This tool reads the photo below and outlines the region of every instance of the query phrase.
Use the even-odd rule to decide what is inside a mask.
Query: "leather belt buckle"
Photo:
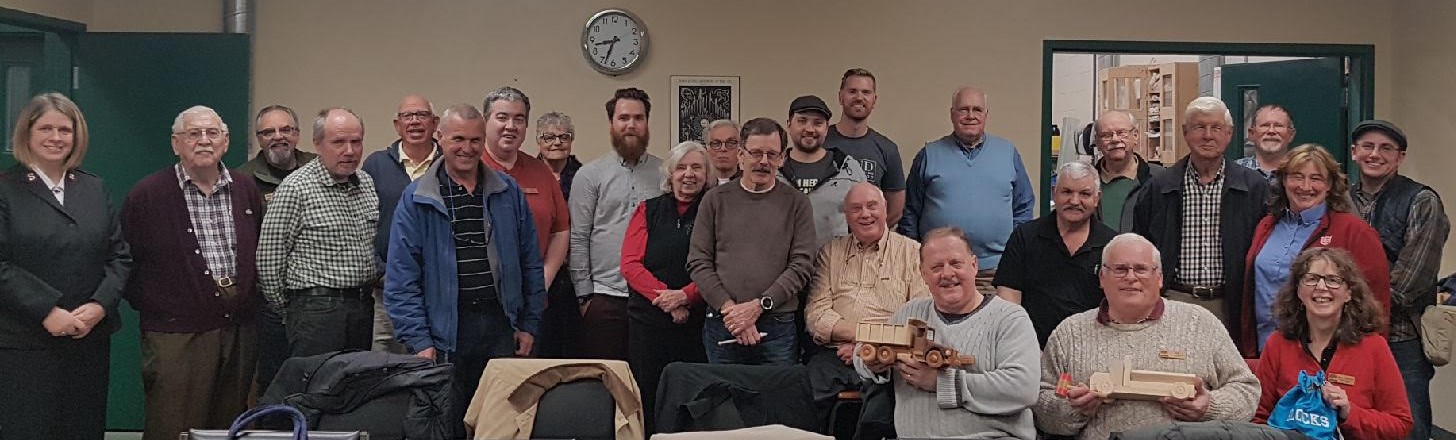
[[[1209,300],[1215,299],[1221,296],[1222,290],[1221,286],[1192,286],[1189,293],[1196,298],[1200,299]]]
[[[236,285],[235,278],[229,276],[216,279],[217,286],[221,288],[227,288],[232,287]]]

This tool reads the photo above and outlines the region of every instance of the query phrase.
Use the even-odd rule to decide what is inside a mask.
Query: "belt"
[[[458,306],[459,310],[478,313],[499,312],[504,312],[498,297],[489,297],[485,298],[460,299]]]
[[[319,287],[313,287],[304,289],[290,290],[288,293],[293,296],[330,297],[355,298],[360,299],[368,298],[372,298],[372,288],[364,285],[359,287],[341,288]]]
[[[1224,293],[1224,285],[1206,286],[1195,286],[1187,285],[1175,282],[1171,282],[1168,289],[1187,293],[1196,298],[1202,300],[1212,300],[1222,297]]]
[[[235,279],[229,276],[216,279],[216,291],[215,296],[220,297],[227,301],[231,301],[237,297],[237,285]]]

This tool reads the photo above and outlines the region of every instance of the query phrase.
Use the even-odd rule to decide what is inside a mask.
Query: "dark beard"
[[[633,143],[627,140],[623,135],[613,132],[611,135],[611,143],[614,151],[629,162],[635,162],[644,155],[649,140],[648,136],[644,134],[637,136],[640,142]]]

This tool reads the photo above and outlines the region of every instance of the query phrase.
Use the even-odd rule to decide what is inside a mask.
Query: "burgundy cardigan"
[[[217,293],[216,283],[199,251],[199,246],[174,167],[168,167],[144,178],[131,189],[122,208],[121,222],[126,241],[130,244],[134,261],[125,296],[129,303],[140,312],[140,326],[143,331],[178,333],[201,333],[232,324],[251,322],[261,297],[257,287],[256,251],[263,212],[263,200],[251,176],[232,171],[230,188],[237,243],[237,264],[235,280],[239,294],[234,302],[224,301]]]

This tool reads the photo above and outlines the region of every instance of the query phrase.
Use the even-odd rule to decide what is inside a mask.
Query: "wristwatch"
[[[765,310],[772,310],[774,306],[774,302],[772,297],[768,296],[762,296],[759,300],[761,307]]]

